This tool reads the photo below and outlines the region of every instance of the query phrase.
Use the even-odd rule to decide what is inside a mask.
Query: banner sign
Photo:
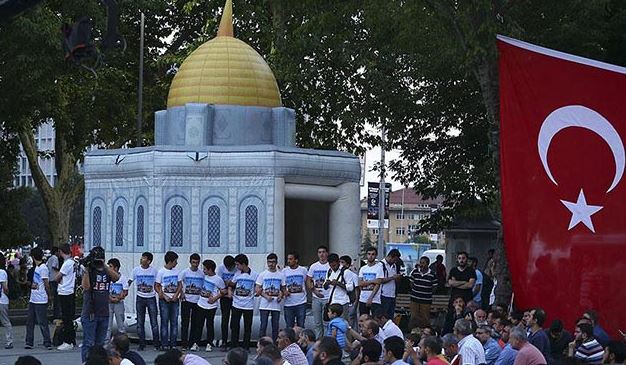
[[[368,191],[367,202],[368,206],[367,215],[367,225],[368,229],[379,228],[379,191],[380,183],[374,182],[368,182]],[[385,219],[384,228],[389,228],[389,222],[388,224],[389,214],[389,201],[391,189],[391,183],[385,183],[385,208],[384,217]]]

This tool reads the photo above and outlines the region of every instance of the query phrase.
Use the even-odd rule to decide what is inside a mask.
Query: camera
[[[80,260],[79,263],[86,268],[89,269],[93,268],[98,269],[104,267],[105,256],[105,252],[103,248],[99,246],[95,246],[97,247],[92,248],[87,256]]]

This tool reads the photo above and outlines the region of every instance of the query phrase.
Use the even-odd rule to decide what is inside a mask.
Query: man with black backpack
[[[348,292],[354,291],[354,286],[352,281],[347,281],[345,277],[345,268],[340,265],[339,255],[333,253],[328,256],[328,262],[330,267],[327,274],[327,278],[323,284],[325,289],[330,291],[328,305],[333,304],[337,304],[343,306],[343,311],[341,315],[344,320],[348,321],[349,317],[349,308],[350,300]]]

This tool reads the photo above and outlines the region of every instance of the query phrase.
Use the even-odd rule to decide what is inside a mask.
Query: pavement
[[[47,350],[43,345],[41,333],[38,327],[35,328],[35,349],[24,349],[25,342],[26,326],[13,326],[14,348],[9,350],[4,349],[4,341],[0,342],[0,365],[14,365],[16,361],[20,356],[31,355],[37,358],[45,365],[81,365],[80,347],[76,347],[72,350],[66,351],[60,351],[55,348],[52,350]],[[210,352],[205,352],[203,347],[200,351],[192,353],[205,359],[212,365],[221,365],[224,357],[226,353],[217,348]],[[147,364],[153,364],[155,358],[163,352],[154,350],[154,346],[147,346],[145,351],[139,352]],[[82,339],[82,332],[77,332],[77,342],[80,343]],[[4,328],[0,328],[0,340],[4,340]],[[132,342],[131,349],[137,351],[138,344]],[[252,351],[250,358],[253,357]],[[51,332],[53,327],[50,326]]]

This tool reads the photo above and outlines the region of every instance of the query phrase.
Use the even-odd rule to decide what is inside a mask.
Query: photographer
[[[87,355],[91,347],[98,345],[102,346],[105,340],[105,336],[109,321],[109,295],[111,282],[119,281],[120,274],[105,264],[105,253],[103,247],[97,246],[91,249],[89,254],[81,263],[85,272],[82,277],[82,285],[84,292],[84,299],[81,317],[81,322],[83,329],[83,344],[81,350],[81,357],[83,362],[86,361]]]

